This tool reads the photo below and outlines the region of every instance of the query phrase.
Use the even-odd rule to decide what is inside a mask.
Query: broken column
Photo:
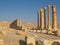
[[[40,11],[40,29],[44,29],[44,10],[42,8]]]
[[[48,5],[48,27],[47,25],[48,30],[51,29],[50,22],[50,5]]]
[[[46,6],[44,9],[44,29],[46,29]]]
[[[52,6],[52,28],[55,29],[57,28],[57,24],[56,13],[56,6],[54,6],[56,5]]]

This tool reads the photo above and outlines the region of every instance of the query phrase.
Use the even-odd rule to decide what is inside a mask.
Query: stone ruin
[[[48,22],[46,19],[46,7],[42,9],[41,8],[38,12],[38,17],[37,26],[38,24],[37,29],[43,30],[45,29],[49,30],[54,29],[52,30],[57,30],[57,21],[56,10],[56,6],[54,4],[52,7],[52,25],[50,25],[50,5],[48,5]],[[48,23],[48,24],[45,23],[49,22]]]
[[[20,23],[19,25],[19,20],[17,19],[15,20],[10,24],[10,28],[17,29],[17,30],[21,30],[22,29],[22,25]]]
[[[56,38],[52,36],[54,38],[50,38],[46,39],[48,38],[45,39],[45,37],[43,38],[31,36],[29,35],[30,36],[26,36],[25,39],[26,45],[60,45],[60,37],[56,37]]]

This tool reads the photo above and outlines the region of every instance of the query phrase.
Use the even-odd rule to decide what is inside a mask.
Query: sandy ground
[[[44,39],[49,39],[47,40],[52,39],[60,39],[60,37],[49,35],[38,33],[26,32],[13,29],[7,28],[2,29],[4,28],[0,28],[0,38],[4,40],[4,45],[26,45],[24,44],[25,43],[24,41],[26,40],[25,39],[26,34],[27,36],[31,36],[38,37],[36,39],[38,40],[43,38]],[[3,34],[4,32],[5,30],[5,35]],[[2,30],[3,33],[1,33]],[[24,42],[22,43],[20,42]]]
[[[5,30],[6,30],[6,35],[0,34],[0,39],[1,37],[4,41],[4,45],[20,45],[20,40],[24,40],[26,38],[21,34],[16,34],[17,31],[15,29],[0,29],[4,31]]]

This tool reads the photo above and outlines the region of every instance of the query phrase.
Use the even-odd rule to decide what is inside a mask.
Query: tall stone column
[[[51,29],[50,20],[50,5],[48,5],[48,28],[47,26],[48,30]]]
[[[56,5],[52,6],[52,28],[55,29],[57,28],[57,24],[56,13],[56,6],[54,6]]]
[[[18,26],[19,26],[19,22],[18,18],[16,19],[17,25]]]
[[[19,21],[20,25],[21,26],[22,26],[22,22],[20,17],[20,23]]]
[[[44,10],[42,8],[40,11],[40,29],[44,29]]]
[[[37,29],[41,28],[40,27],[40,11],[38,11],[37,23]]]
[[[44,29],[46,29],[46,6],[44,9]]]

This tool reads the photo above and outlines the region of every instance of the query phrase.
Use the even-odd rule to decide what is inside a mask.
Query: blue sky
[[[46,6],[50,4],[52,7],[52,5],[56,5],[57,9],[57,20],[59,24],[60,22],[60,0],[0,0],[0,21],[10,21],[11,22],[17,18],[21,18],[23,20],[21,21],[25,23],[28,22],[37,23],[37,13],[38,9],[40,9],[46,7],[48,7]],[[51,10],[51,12],[52,12],[52,11]],[[51,16],[52,16],[52,15],[51,14]]]

